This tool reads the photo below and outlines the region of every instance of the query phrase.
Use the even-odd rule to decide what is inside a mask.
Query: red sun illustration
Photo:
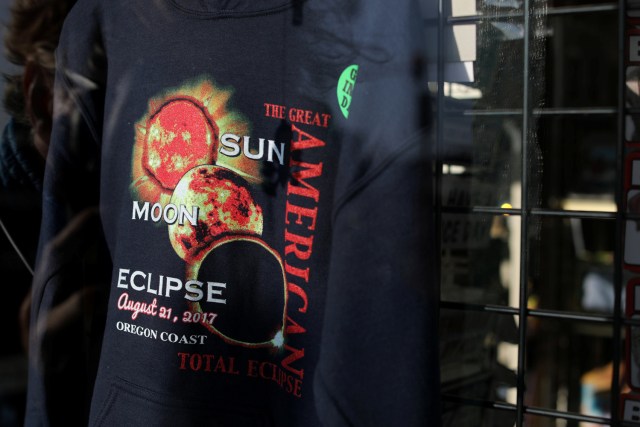
[[[169,237],[172,245],[178,255],[190,264],[198,261],[209,248],[222,236],[230,234],[241,235],[261,235],[263,227],[262,209],[255,202],[248,188],[247,182],[237,174],[225,168],[209,165],[194,168],[184,175],[176,187],[172,196],[171,203],[176,206],[197,206],[199,210],[197,221],[195,226],[186,220],[183,224],[177,222],[169,225]]]
[[[168,91],[149,101],[148,111],[135,125],[136,132],[132,160],[132,191],[136,199],[154,203],[167,204],[170,199],[174,189],[184,174],[196,166],[220,164],[234,170],[249,179],[257,173],[239,159],[218,155],[219,136],[228,132],[243,135],[249,134],[250,129],[249,122],[240,114],[228,109],[232,90],[218,87],[205,78]]]
[[[146,141],[143,154],[143,164],[148,173],[157,181],[162,188],[169,190],[174,189],[181,177],[189,170],[198,165],[207,164],[214,164],[217,156],[218,132],[216,124],[196,101],[189,99],[174,99],[165,104],[151,117],[146,130]]]

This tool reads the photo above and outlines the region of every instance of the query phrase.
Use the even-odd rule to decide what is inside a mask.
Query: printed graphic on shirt
[[[172,245],[178,255],[190,265],[200,262],[214,243],[221,236],[227,234],[248,234],[258,236],[262,234],[263,225],[262,210],[254,201],[246,181],[235,173],[222,167],[211,165],[204,165],[195,167],[187,172],[178,183],[171,198],[171,205],[178,206],[198,206],[198,219],[196,224],[175,222],[169,225],[169,236]]]
[[[232,88],[220,88],[204,78],[196,82],[165,93],[151,100],[147,112],[136,124],[136,134],[132,164],[133,190],[138,200],[166,205],[179,181],[188,171],[197,166],[217,164],[235,172],[245,179],[254,183],[260,181],[259,165],[246,156],[220,156],[220,140],[242,135],[250,135],[251,128],[247,119],[239,113],[228,109],[228,102],[233,94]],[[245,149],[245,154],[250,150]]]
[[[133,149],[131,193],[133,197],[131,220],[153,221],[160,227],[166,226],[168,239],[177,256],[185,262],[184,277],[174,277],[158,272],[147,272],[126,268],[119,269],[116,287],[122,292],[118,300],[118,309],[131,312],[132,322],[140,315],[154,317],[174,323],[190,323],[200,329],[187,334],[141,328],[133,323],[119,322],[118,330],[181,345],[203,345],[215,337],[226,344],[248,348],[267,348],[279,360],[277,368],[273,361],[246,359],[246,375],[275,381],[289,393],[300,398],[305,350],[300,340],[306,333],[304,319],[309,302],[306,290],[312,272],[308,262],[312,256],[320,196],[316,181],[322,174],[322,164],[303,161],[303,152],[323,147],[326,143],[301,127],[327,128],[330,114],[264,102],[266,118],[282,120],[285,113],[291,120],[291,140],[286,142],[251,136],[252,124],[245,116],[231,108],[233,89],[221,87],[205,78],[167,92],[151,100],[148,109],[135,126],[135,143]],[[286,184],[285,218],[265,218],[266,213],[256,197],[261,188],[261,168],[265,163],[286,164],[290,173]],[[265,224],[284,222],[283,252],[279,253],[263,237]],[[198,371],[208,359],[205,353],[179,351],[180,369]],[[184,301],[184,309],[176,314],[162,299],[177,297]],[[131,295],[133,291],[150,293],[156,296],[150,303]],[[264,377],[267,367],[280,374],[275,377]]]
[[[265,148],[264,139],[260,139],[257,150],[252,147],[250,137],[237,135],[250,133],[249,122],[241,115],[227,108],[232,89],[222,89],[204,79],[198,82],[167,93],[151,101],[147,113],[137,124],[132,170],[134,202],[133,217],[161,217],[168,226],[168,237],[176,253],[186,264],[186,279],[191,285],[185,295],[191,312],[200,316],[211,311],[202,305],[215,303],[215,322],[201,322],[204,327],[228,343],[250,347],[281,346],[286,305],[286,291],[283,264],[279,254],[260,239],[263,228],[262,208],[254,201],[251,182],[259,182],[259,170],[253,162],[265,156],[270,160],[284,161],[284,144],[269,140]],[[275,278],[280,291],[262,288],[260,278],[227,273],[224,281],[219,277],[229,270],[223,266],[212,266],[220,253],[232,250],[244,255],[249,266],[260,266],[262,274]],[[215,286],[205,288],[201,278],[210,270],[216,277]]]

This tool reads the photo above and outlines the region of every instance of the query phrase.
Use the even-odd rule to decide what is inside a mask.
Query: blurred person
[[[33,292],[27,425],[68,425],[74,402],[83,413],[89,403],[88,425],[316,426],[367,425],[435,426],[439,424],[437,309],[430,189],[431,181],[422,108],[426,84],[417,65],[422,57],[422,20],[414,0],[293,1],[283,0],[205,2],[198,0],[155,0],[150,2],[79,0],[65,22],[57,52],[53,124],[45,177],[41,249]],[[51,402],[51,393],[66,376],[48,376],[38,359],[44,354],[67,355],[70,343],[58,344],[56,306],[72,288],[95,282],[99,270],[78,268],[73,261],[94,235],[84,232],[83,213],[96,206],[108,249],[97,260],[111,258],[108,307],[93,390]],[[72,390],[87,390],[80,381]]]
[[[5,33],[5,51],[10,62],[20,67],[21,73],[5,76],[4,108],[11,115],[0,140],[0,192],[2,209],[0,217],[10,238],[14,241],[27,269],[32,271],[35,261],[40,226],[42,190],[45,163],[51,131],[55,61],[54,51],[58,43],[63,21],[76,0],[15,0],[11,7],[11,17]]]
[[[81,402],[91,390],[90,377],[87,373],[88,359],[87,332],[91,329],[84,310],[94,309],[95,286],[76,280],[66,280],[47,314],[38,316],[37,339],[29,340],[32,299],[31,287],[36,261],[41,219],[44,174],[53,118],[55,53],[64,19],[76,0],[15,0],[11,7],[11,18],[6,28],[5,49],[9,61],[20,67],[18,74],[5,76],[4,106],[11,117],[4,129],[0,145],[0,218],[7,240],[12,242],[11,255],[22,262],[19,272],[3,271],[4,277],[10,285],[4,292],[1,309],[10,346],[3,346],[3,350],[15,353],[30,350],[31,361],[39,366],[37,370],[30,369],[30,373],[39,372],[43,379],[40,395],[46,394],[46,405],[51,421],[64,422],[68,425],[81,425],[86,423]],[[94,233],[96,222],[91,219],[97,215],[90,208],[56,236],[55,243],[42,246],[39,258],[44,261],[54,255],[66,260],[65,265],[79,265],[95,243],[86,237]],[[0,425],[20,425],[24,422],[25,392],[19,401],[11,400],[13,407],[0,410]],[[75,397],[77,402],[69,402]]]
[[[64,19],[76,0],[15,0],[11,8],[11,19],[7,27],[5,38],[5,51],[10,62],[20,67],[22,71],[20,74],[6,76],[4,100],[4,105],[11,118],[3,133],[1,181],[3,188],[32,190],[41,194],[45,160],[47,154],[51,131],[53,100],[53,86],[55,67],[55,51]]]
[[[4,107],[10,118],[4,127],[0,141],[0,237],[3,265],[3,295],[0,307],[0,320],[4,327],[0,363],[7,374],[1,380],[5,391],[0,398],[0,425],[7,426],[22,425],[24,416],[26,381],[26,365],[24,356],[27,346],[30,289],[37,248],[41,215],[42,182],[51,123],[53,92],[54,54],[63,20],[74,2],[70,0],[48,1],[34,1],[16,0],[11,5],[9,21],[5,33],[4,46],[7,59],[20,68],[15,75],[5,75]]]

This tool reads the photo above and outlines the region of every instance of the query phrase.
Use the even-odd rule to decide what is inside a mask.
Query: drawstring
[[[8,240],[23,263],[32,276],[34,275],[34,270],[29,264],[25,257],[11,236],[1,219],[0,220],[0,227],[6,236]]]

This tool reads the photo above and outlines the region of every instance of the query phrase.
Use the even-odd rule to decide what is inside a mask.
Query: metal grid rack
[[[612,409],[610,417],[601,417],[526,405],[525,401],[527,333],[528,321],[535,318],[560,320],[607,325],[612,329],[612,343],[622,343],[624,336],[624,327],[635,322],[624,319],[621,299],[622,277],[623,224],[627,217],[622,207],[624,113],[625,109],[624,90],[624,33],[621,29],[617,37],[618,47],[617,105],[609,107],[585,108],[538,108],[532,101],[531,50],[532,36],[532,18],[542,13],[547,17],[560,15],[617,11],[618,29],[624,28],[625,16],[625,0],[619,0],[615,3],[610,3],[557,7],[535,7],[532,0],[523,0],[522,11],[496,14],[455,17],[446,16],[445,0],[438,0],[438,49],[436,107],[436,189],[441,190],[443,183],[443,160],[444,122],[450,114],[477,116],[512,116],[521,119],[521,152],[520,179],[522,187],[520,206],[516,208],[508,208],[481,206],[458,207],[444,206],[440,196],[436,201],[436,222],[441,225],[444,215],[460,213],[470,215],[486,214],[499,216],[507,214],[520,217],[520,247],[519,300],[518,307],[470,302],[442,301],[440,305],[442,314],[462,311],[467,313],[480,312],[517,318],[519,323],[517,344],[516,403],[506,403],[497,399],[484,399],[470,398],[444,392],[442,397],[443,405],[464,406],[489,409],[515,420],[514,426],[524,426],[527,414],[551,419],[611,426],[638,425],[622,422],[619,411],[621,387],[620,380],[620,366],[624,356],[621,345],[613,345],[612,352],[613,371],[612,375],[610,405]],[[529,196],[530,144],[535,119],[545,116],[567,116],[571,115],[594,116],[604,116],[615,118],[619,143],[617,149],[615,203],[615,212],[576,211],[542,208],[532,205]],[[615,300],[612,314],[596,314],[557,310],[528,308],[528,243],[530,222],[539,218],[569,219],[573,218],[611,220],[615,222],[614,274],[613,279]],[[443,88],[445,83],[444,37],[445,29],[451,25],[503,19],[508,18],[522,19],[524,30],[522,72],[523,96],[521,108],[511,109],[450,111],[446,109],[446,101]]]

